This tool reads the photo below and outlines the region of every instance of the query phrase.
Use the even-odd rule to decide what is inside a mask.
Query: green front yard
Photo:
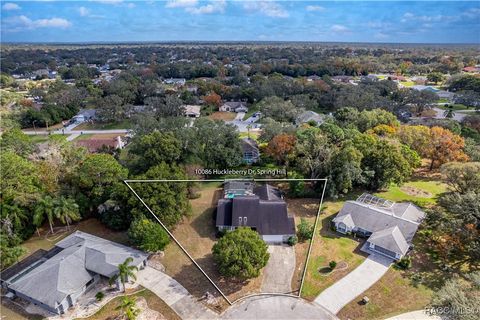
[[[412,257],[412,267],[407,271],[402,271],[392,267],[388,271],[382,278],[362,295],[370,297],[370,302],[366,305],[361,304],[356,299],[343,308],[338,315],[342,319],[383,319],[389,316],[420,309],[429,303],[434,290],[438,287],[446,276],[439,269],[434,260],[428,253],[428,246],[422,233],[418,232],[414,240],[415,250]],[[339,211],[346,200],[356,199],[361,192],[348,194],[344,199],[324,202],[324,206],[314,242],[301,297],[312,300],[320,293],[358,266],[366,257],[360,250],[361,244],[359,240],[336,233],[330,229],[330,221]],[[432,179],[417,178],[400,186],[392,186],[387,190],[376,193],[375,195],[392,201],[399,202],[410,201],[422,207],[428,207],[436,203],[438,196],[447,191],[447,186],[438,180]],[[348,268],[328,275],[323,275],[318,271],[327,266],[332,259],[338,263],[342,261],[348,263]]]
[[[132,120],[127,119],[122,121],[110,123],[100,123],[96,122],[92,123],[88,123],[86,122],[81,124],[74,128],[75,131],[86,130],[103,130],[124,129],[131,129],[133,125],[131,121]]]
[[[339,200],[335,201],[328,201],[324,202],[323,207],[315,233],[315,237],[301,295],[305,299],[312,300],[324,290],[353,270],[365,259],[366,255],[359,251],[362,241],[341,235],[331,229],[331,221],[341,208],[345,200]],[[319,271],[330,263],[330,261],[342,262],[346,263],[347,267],[343,269],[326,276]],[[358,194],[353,194],[347,199],[355,199]]]

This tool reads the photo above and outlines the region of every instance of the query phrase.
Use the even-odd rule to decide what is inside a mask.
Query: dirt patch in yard
[[[231,121],[235,119],[236,115],[236,113],[232,112],[223,112],[217,111],[219,112],[215,112],[207,117],[213,120],[216,120]]]
[[[403,186],[399,189],[402,191],[407,194],[415,197],[430,198],[432,197],[432,194],[424,190],[410,186]]]
[[[299,198],[297,199],[287,199],[288,209],[289,212],[294,214],[295,223],[296,227],[300,222],[301,218],[303,218],[313,225],[316,217],[319,206],[319,199],[309,198]],[[296,263],[291,285],[293,294],[298,294],[300,288],[302,276],[303,276],[310,241],[303,241],[297,243],[295,246],[295,257]]]

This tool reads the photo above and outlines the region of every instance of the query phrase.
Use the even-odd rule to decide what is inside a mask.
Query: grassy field
[[[406,183],[400,187],[393,185],[386,191],[377,193],[374,195],[396,202],[409,201],[421,206],[431,205],[435,203],[439,195],[447,191],[447,185],[440,181],[434,180],[418,179]]]
[[[180,320],[181,318],[162,300],[152,292],[147,289],[145,289],[129,297],[142,298],[146,300],[148,308],[156,311],[162,314],[166,319],[171,320]],[[101,308],[98,312],[91,316],[86,318],[82,318],[80,319],[93,320],[97,320],[112,319],[117,317],[120,315],[120,311],[115,309],[120,303],[122,297],[117,297],[111,301]]]
[[[437,105],[438,108],[443,110],[447,110],[451,109],[454,111],[470,110],[474,110],[474,107],[464,106],[466,105],[460,104],[451,104],[447,102],[443,105]]]
[[[258,131],[251,131],[250,133],[246,132],[242,132],[239,134],[239,138],[241,139],[249,137],[254,140],[258,142],[258,140],[260,136],[260,132]]]
[[[86,122],[81,124],[74,128],[75,131],[84,130],[103,130],[124,129],[130,129],[132,128],[132,124],[130,120],[127,119],[122,121],[111,123],[100,123],[96,122],[92,123],[88,123]]]
[[[232,112],[226,112],[216,111],[218,112],[214,112],[207,117],[213,120],[216,120],[231,121],[236,118],[236,113]]]

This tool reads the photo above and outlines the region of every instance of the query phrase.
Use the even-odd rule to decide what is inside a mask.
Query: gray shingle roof
[[[285,201],[281,198],[281,192],[277,189],[268,185],[256,186],[254,190],[255,195],[243,196],[237,196],[232,199],[220,199],[217,206],[216,226],[245,226],[254,227],[261,235],[282,235],[295,234],[295,227],[293,219],[288,216],[287,205]],[[243,219],[247,217],[247,222]],[[241,216],[242,222],[239,221]]]
[[[347,201],[332,222],[338,223],[342,222],[351,228],[356,227],[372,233],[369,242],[374,235],[375,244],[395,252],[405,254],[405,244],[408,250],[408,245],[412,240],[418,228],[419,224],[424,217],[424,213],[417,207],[409,203],[394,203],[390,209],[376,207],[357,201]],[[385,246],[392,248],[397,250],[391,250]]]
[[[400,253],[403,255],[408,251],[409,245],[406,241],[402,234],[397,226],[394,227],[375,232],[370,236],[368,240],[369,242],[396,253]]]
[[[81,292],[86,283],[92,279],[94,274],[100,274],[107,277],[111,277],[117,272],[119,264],[124,262],[127,257],[133,257],[132,265],[138,265],[148,257],[147,253],[79,231],[76,232],[57,243],[56,247],[64,249],[55,255],[30,271],[12,282],[9,288],[54,308],[72,293]]]

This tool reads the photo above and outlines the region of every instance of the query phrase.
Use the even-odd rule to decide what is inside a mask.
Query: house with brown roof
[[[81,140],[74,142],[78,146],[85,147],[89,152],[93,153],[97,152],[103,148],[110,148],[116,150],[123,149],[126,143],[121,136],[118,136],[114,138],[105,138],[97,137],[89,139]]]

